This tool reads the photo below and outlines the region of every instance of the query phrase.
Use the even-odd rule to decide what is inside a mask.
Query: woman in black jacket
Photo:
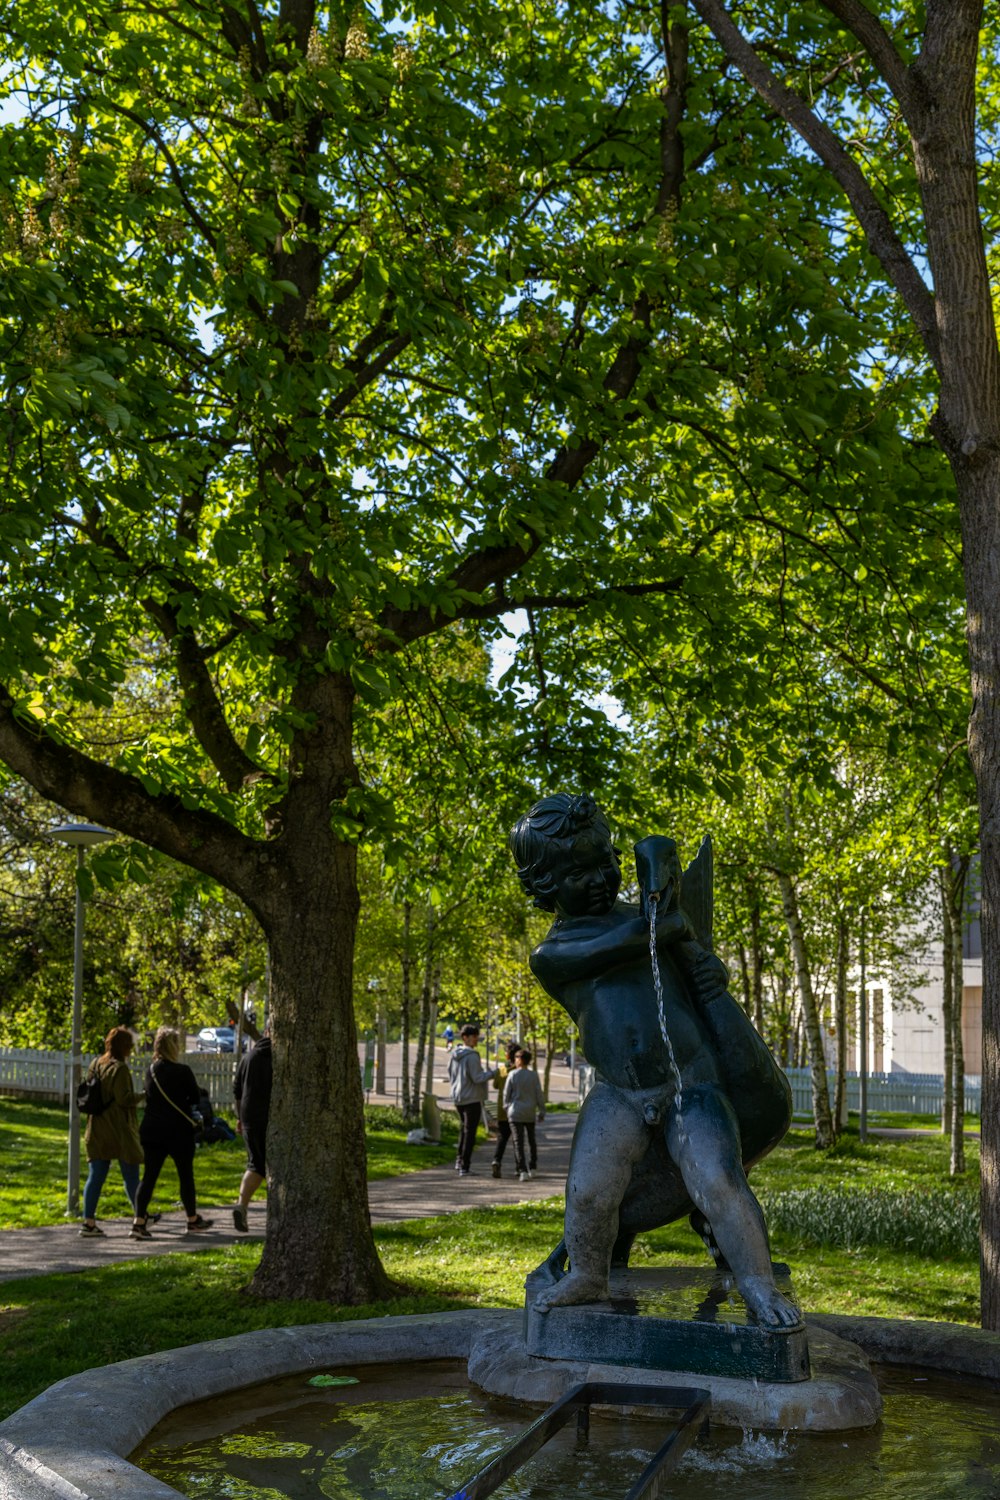
[[[139,1133],[145,1157],[145,1168],[136,1199],[136,1215],[130,1233],[132,1238],[147,1240],[153,1237],[147,1225],[149,1204],[160,1172],[168,1155],[173,1161],[177,1171],[182,1202],[187,1214],[187,1233],[198,1233],[210,1228],[212,1223],[198,1214],[193,1167],[197,1121],[192,1115],[199,1102],[199,1086],[190,1068],[179,1061],[180,1037],[176,1030],[164,1027],[159,1029],[154,1040],[153,1059],[146,1076],[145,1091],[146,1107]]]

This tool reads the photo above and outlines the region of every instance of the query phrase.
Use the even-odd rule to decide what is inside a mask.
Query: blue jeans
[[[89,1169],[84,1191],[83,1218],[88,1221],[95,1218],[100,1194],[111,1166],[111,1160],[96,1160],[89,1161]],[[134,1205],[139,1186],[140,1176],[140,1165],[119,1161],[120,1168],[126,1192],[130,1201]]]

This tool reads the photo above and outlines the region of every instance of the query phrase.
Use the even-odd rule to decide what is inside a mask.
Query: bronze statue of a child
[[[618,899],[622,870],[606,819],[591,797],[558,795],[541,800],[515,826],[509,838],[521,881],[538,906],[556,915],[549,933],[531,956],[531,969],[549,994],[565,1008],[579,1028],[582,1051],[599,1075],[582,1108],[574,1139],[566,1190],[565,1243],[571,1269],[536,1302],[539,1308],[605,1299],[611,1263],[626,1263],[634,1234],[688,1214],[721,1265],[730,1270],[749,1309],[761,1325],[778,1331],[800,1325],[799,1312],[775,1287],[764,1215],[747,1181],[745,1168],[777,1143],[791,1119],[788,1085],[763,1042],[726,989],[725,967],[702,945],[678,895],[681,875],[677,864],[656,907],[655,940],[662,985],[664,1038],[651,967],[649,922],[638,908]]]

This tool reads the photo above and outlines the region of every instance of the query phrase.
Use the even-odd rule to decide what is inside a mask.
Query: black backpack
[[[91,1072],[79,1085],[77,1090],[76,1099],[78,1109],[83,1115],[96,1116],[104,1112],[108,1108],[111,1101],[105,1101],[103,1097],[101,1078],[97,1072]]]

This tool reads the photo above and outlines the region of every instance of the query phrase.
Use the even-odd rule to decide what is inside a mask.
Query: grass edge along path
[[[560,1201],[509,1206],[483,1206],[450,1215],[378,1226],[374,1232],[385,1266],[402,1290],[400,1300],[347,1309],[323,1303],[261,1303],[242,1292],[255,1264],[258,1247],[246,1244],[126,1262],[77,1274],[27,1278],[0,1286],[0,1416],[5,1416],[60,1378],[93,1366],[261,1328],[477,1306],[521,1306],[524,1276],[557,1244],[563,1226]],[[795,1289],[804,1311],[943,1320],[969,1324],[978,1323],[978,1258],[962,1257],[944,1261],[890,1249],[809,1247],[776,1240],[774,1254],[791,1262]],[[705,1251],[688,1227],[679,1223],[640,1238],[634,1263],[705,1266]]]
[[[61,1105],[0,1096],[0,1160],[4,1165],[0,1190],[0,1229],[39,1227],[66,1222],[67,1113]],[[453,1161],[458,1137],[453,1115],[442,1114],[442,1146],[406,1146],[402,1112],[389,1106],[366,1106],[366,1139],[369,1182],[381,1180]],[[247,1158],[242,1139],[199,1147],[195,1161],[195,1177],[199,1204],[227,1204],[236,1198]],[[117,1165],[113,1164],[101,1195],[98,1218],[110,1221],[131,1214]],[[177,1196],[177,1180],[172,1164],[168,1162],[158,1184],[153,1209],[167,1209]],[[80,1200],[87,1173],[85,1149],[81,1143]],[[262,1187],[257,1198],[262,1201],[265,1191]]]

